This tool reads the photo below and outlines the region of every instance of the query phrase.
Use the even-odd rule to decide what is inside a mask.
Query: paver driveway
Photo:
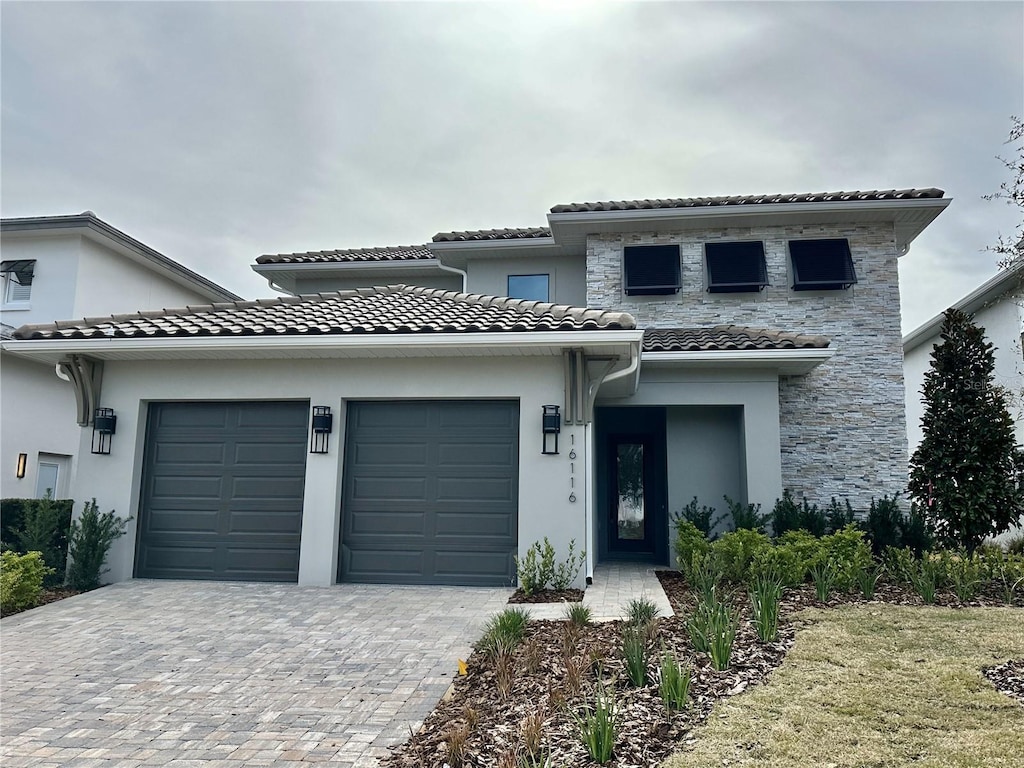
[[[503,608],[510,589],[344,585],[330,587],[132,580],[4,619],[0,624],[0,729],[2,766],[87,766],[213,768],[325,762],[341,766],[373,766],[388,744],[401,743],[426,715],[450,684],[458,656],[464,659],[486,618]]]

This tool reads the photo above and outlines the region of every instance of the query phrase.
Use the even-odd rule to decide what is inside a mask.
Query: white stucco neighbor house
[[[5,497],[42,497],[48,488],[57,499],[69,496],[81,439],[74,387],[68,380],[69,372],[56,373],[55,365],[8,353],[7,346],[14,328],[27,323],[45,323],[66,318],[106,315],[143,308],[157,309],[241,298],[117,230],[88,211],[77,215],[0,219],[0,253],[2,257],[0,371],[0,493]],[[60,365],[74,367],[73,358],[66,359]]]
[[[497,585],[515,580],[513,557],[546,535],[563,555],[572,539],[587,550],[586,575],[601,561],[623,559],[669,564],[670,516],[693,498],[723,508],[722,496],[770,507],[786,488],[823,504],[833,495],[859,505],[904,487],[907,455],[897,259],[950,202],[938,188],[880,191],[596,202],[554,206],[544,227],[439,233],[423,245],[264,255],[253,267],[284,295],[277,298],[21,326],[7,351],[43,365],[78,360],[84,415],[110,408],[81,431],[80,466],[73,494],[135,518],[110,555],[111,577],[273,580],[325,585],[340,581]],[[109,452],[91,453],[94,432]],[[116,433],[104,432],[110,412],[116,415]]]
[[[994,347],[995,366],[994,377],[995,383],[1005,388],[1015,423],[1015,434],[1018,445],[1024,444],[1024,323],[1024,262],[1003,270],[951,306],[973,316],[975,323],[984,329],[986,338]],[[923,436],[921,427],[924,405],[921,393],[925,374],[930,369],[933,348],[941,342],[940,333],[945,314],[939,314],[906,335],[903,340],[908,444],[911,455],[919,445]]]

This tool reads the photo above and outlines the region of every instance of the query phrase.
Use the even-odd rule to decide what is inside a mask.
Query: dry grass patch
[[[1024,753],[1024,706],[998,691],[982,675],[981,668],[1024,657],[1024,612],[1013,608],[943,609],[870,604],[825,610],[805,610],[794,617],[802,626],[786,659],[765,684],[715,706],[706,725],[697,730],[690,745],[666,761],[663,768],[716,766],[772,768],[802,766],[877,768],[912,765],[922,768],[1017,768]]]

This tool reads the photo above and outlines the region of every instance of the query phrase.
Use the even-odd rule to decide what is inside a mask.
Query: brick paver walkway
[[[341,585],[323,588],[274,585],[130,580],[0,621],[0,762],[5,768],[61,766],[65,768],[120,767],[233,768],[325,762],[345,768],[374,766],[387,745],[403,742],[443,695],[453,676],[458,656],[465,659],[486,618],[503,608],[510,589]]]

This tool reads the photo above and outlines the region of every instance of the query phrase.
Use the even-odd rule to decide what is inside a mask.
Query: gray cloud
[[[2,3],[2,203],[5,216],[95,211],[114,225],[244,295],[268,295],[270,289],[247,268],[261,252],[424,242],[437,230],[541,224],[550,205],[575,200],[941,185],[955,201],[901,262],[905,327],[916,326],[995,272],[995,257],[980,250],[1015,225],[1013,209],[981,200],[1007,177],[997,160],[1013,114],[1024,113],[1023,7],[1016,3],[661,3],[573,4],[566,8],[496,3]]]

